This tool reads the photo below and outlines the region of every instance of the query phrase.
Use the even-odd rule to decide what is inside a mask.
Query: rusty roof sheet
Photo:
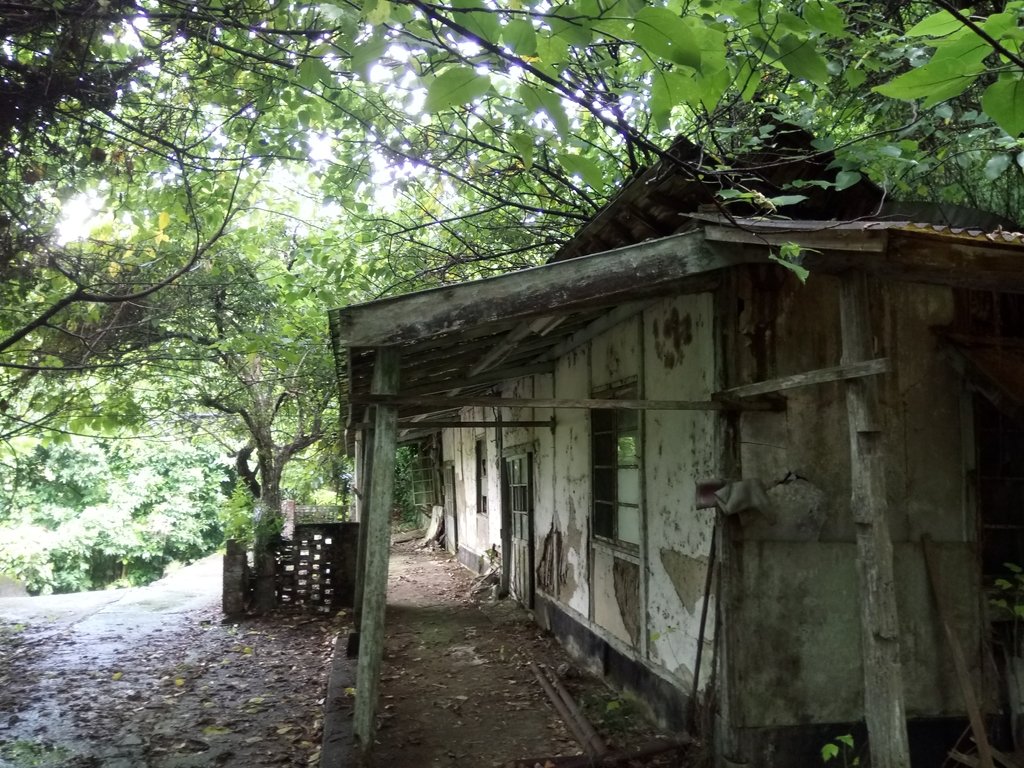
[[[864,232],[881,231],[940,237],[947,240],[963,240],[986,244],[1024,245],[1024,232],[1014,231],[998,228],[994,230],[891,219],[862,219],[853,221],[815,220],[796,220],[781,218],[755,217],[729,217],[719,212],[697,212],[688,214],[686,218],[698,222],[716,224],[757,233],[786,234],[845,232]]]

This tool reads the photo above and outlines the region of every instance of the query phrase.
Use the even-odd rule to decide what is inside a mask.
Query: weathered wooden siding
[[[726,586],[737,607],[726,633],[734,726],[748,728],[857,721],[863,716],[863,694],[854,525],[849,513],[850,472],[843,384],[835,383],[786,392],[787,410],[779,413],[743,413],[740,423],[742,474],[772,486],[792,472],[802,479],[769,489],[777,520],[749,517],[736,526],[739,580]],[[895,368],[882,391],[885,422],[890,523],[894,546],[907,710],[910,716],[934,716],[963,712],[956,679],[942,643],[924,568],[919,536],[929,532],[939,543],[944,573],[957,598],[955,622],[976,676],[981,673],[981,590],[973,538],[973,513],[967,510],[961,412],[962,385],[940,353],[932,328],[952,321],[952,293],[945,287],[889,283],[871,287],[876,354],[889,356]],[[738,371],[742,383],[834,365],[839,361],[838,280],[814,276],[805,287],[791,279],[775,284],[765,269],[750,269],[742,282]]]

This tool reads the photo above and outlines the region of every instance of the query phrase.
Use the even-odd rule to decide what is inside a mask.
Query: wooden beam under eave
[[[862,377],[882,374],[890,371],[891,367],[888,358],[880,358],[871,360],[853,363],[786,376],[760,382],[735,387],[716,393],[713,397],[730,398],[739,398],[757,396],[809,386]]]
[[[470,407],[501,408],[551,408],[628,410],[697,411],[774,411],[780,409],[780,403],[773,401],[745,400],[729,401],[718,400],[698,401],[663,400],[532,398],[486,396],[418,396],[366,394],[368,395],[353,395],[353,402],[363,404],[381,404],[452,410]]]
[[[840,228],[815,230],[795,229],[788,231],[777,229],[757,231],[753,225],[749,228],[711,224],[706,224],[704,228],[705,236],[708,242],[742,244],[769,247],[793,243],[805,249],[819,251],[845,251],[869,253],[881,253],[886,250],[889,233],[885,230],[873,230]]]
[[[905,233],[893,233],[890,247],[885,259],[872,270],[885,277],[908,281],[1011,293],[1024,293],[1024,246],[1003,243],[967,242],[950,237],[944,240],[941,236]]]
[[[607,306],[653,294],[683,279],[740,264],[763,261],[766,257],[707,247],[702,231],[694,231],[587,256],[553,263],[487,279],[390,298],[366,304],[332,310],[332,324],[341,343],[348,346],[374,346],[393,345],[486,324],[527,319],[588,307]]]

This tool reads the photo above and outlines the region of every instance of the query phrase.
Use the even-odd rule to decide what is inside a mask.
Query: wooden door
[[[458,548],[458,537],[455,492],[455,470],[453,462],[446,462],[443,466],[444,523],[445,547],[451,554],[457,554]]]
[[[533,526],[532,501],[533,497],[532,466],[532,454],[522,454],[506,458],[505,476],[507,484],[505,498],[510,507],[512,530],[511,542],[512,546],[510,585],[513,596],[525,607],[532,608],[534,597],[533,571],[534,567]]]

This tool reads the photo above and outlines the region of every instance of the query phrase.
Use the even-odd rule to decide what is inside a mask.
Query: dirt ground
[[[182,576],[137,591],[0,600],[0,768],[212,768],[216,766],[318,766],[328,671],[338,637],[343,647],[352,628],[348,612],[327,616],[290,612],[236,623],[220,623],[218,562],[212,560]],[[384,768],[478,767],[523,765],[549,767],[548,757],[582,752],[542,690],[528,664],[532,661],[555,669],[611,750],[631,748],[658,735],[634,704],[577,670],[562,651],[511,600],[492,602],[486,589],[473,596],[474,577],[446,554],[403,544],[393,548],[378,733],[371,763]],[[657,760],[633,765],[683,765],[683,758],[663,756]],[[343,709],[355,702],[351,688],[342,695]]]
[[[531,661],[561,672],[560,677],[610,750],[629,749],[660,736],[631,701],[613,692],[598,680],[580,672],[552,638],[533,623],[529,614],[510,600],[492,601],[486,588],[474,596],[472,575],[446,554],[420,549],[414,544],[395,545],[390,564],[386,649],[382,673],[379,727],[372,758],[375,766],[471,767],[545,764],[545,757],[580,754],[582,749],[557,714],[530,667]],[[662,758],[637,765],[681,765],[679,759]]]
[[[224,625],[219,608],[219,559],[192,568],[199,578],[178,577],[137,590],[0,601],[0,694],[0,766],[6,768],[207,768],[211,766],[304,766],[317,764],[326,670],[340,626],[338,618],[313,615],[282,614]]]

